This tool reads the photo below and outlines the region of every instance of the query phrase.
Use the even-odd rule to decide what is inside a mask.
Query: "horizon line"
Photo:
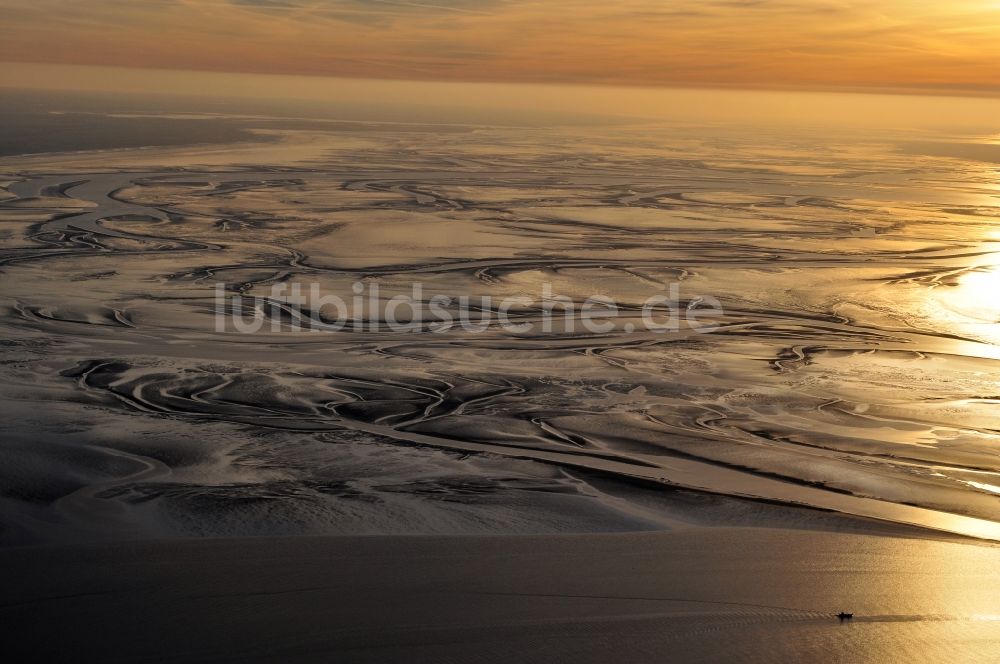
[[[41,67],[164,72],[243,77],[269,77],[323,79],[417,84],[424,83],[451,85],[497,85],[553,87],[651,89],[736,92],[774,92],[820,94],[843,94],[1000,99],[1000,86],[987,88],[951,87],[944,85],[910,86],[842,85],[762,83],[724,83],[720,82],[662,81],[556,80],[548,81],[527,79],[410,77],[404,78],[389,76],[358,76],[309,72],[236,71],[213,68],[177,68],[34,61],[2,60],[0,67],[8,65]],[[83,90],[86,88],[8,84],[0,74],[0,88],[26,90]],[[120,92],[128,92],[128,88],[121,88]]]

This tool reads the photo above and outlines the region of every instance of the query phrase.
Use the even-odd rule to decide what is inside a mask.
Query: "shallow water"
[[[346,133],[289,131],[268,143],[11,158],[2,167],[7,195],[0,203],[4,407],[10,430],[2,449],[6,538],[13,541],[100,529],[133,535],[355,532],[503,532],[671,527],[676,515],[608,493],[586,473],[816,508],[1000,539],[1000,390],[997,383],[1000,335],[1000,171],[963,144],[988,145],[987,138],[652,126],[397,131],[385,125]],[[430,296],[467,297],[477,319],[507,296],[526,298],[509,313],[524,328],[442,329],[427,321],[392,330],[380,316],[389,298],[411,292],[415,281]],[[274,307],[276,284],[312,286],[350,302],[359,283],[365,299],[339,332],[301,323],[287,307]],[[618,303],[611,330],[596,333],[561,315],[545,330],[543,292],[579,305],[595,294]],[[665,332],[647,329],[640,313],[645,300],[676,288],[679,311],[702,310],[713,297],[722,310]],[[231,319],[257,309],[265,316],[259,332],[238,333]],[[226,284],[225,329],[218,329],[218,283]]]
[[[280,662],[312,662],[333,651],[345,662],[447,661],[606,662],[627,652],[629,661],[768,662],[995,662],[999,629],[997,547],[990,545],[755,528],[708,528],[680,533],[635,533],[498,537],[314,537],[167,541],[89,546],[8,548],[0,552],[7,598],[3,611],[10,653],[53,659],[142,659],[155,637],[164,640],[156,656],[163,661],[208,660],[219,656]],[[60,624],[60,639],[38,639],[38,625]],[[839,611],[854,612],[853,620],[838,621]]]

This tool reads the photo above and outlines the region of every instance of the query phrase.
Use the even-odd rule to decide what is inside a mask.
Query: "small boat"
[[[842,621],[852,619],[854,614],[845,612],[839,612],[836,617]]]

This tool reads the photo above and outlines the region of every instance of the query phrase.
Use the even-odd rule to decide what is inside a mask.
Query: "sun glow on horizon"
[[[966,0],[943,3],[916,3],[899,0],[870,2],[822,0],[675,0],[626,0],[611,4],[594,0],[563,0],[541,3],[519,0],[441,0],[432,3],[352,0],[185,0],[159,2],[126,0],[37,0],[30,4],[0,0],[6,28],[0,58],[6,61],[417,80],[764,87],[824,89],[955,90],[1000,93],[1000,3]]]

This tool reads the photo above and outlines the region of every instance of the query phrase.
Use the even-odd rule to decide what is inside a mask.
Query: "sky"
[[[596,84],[829,90],[862,89],[1000,94],[1000,0],[413,0],[30,0],[0,0],[0,62],[36,63],[409,80]]]

